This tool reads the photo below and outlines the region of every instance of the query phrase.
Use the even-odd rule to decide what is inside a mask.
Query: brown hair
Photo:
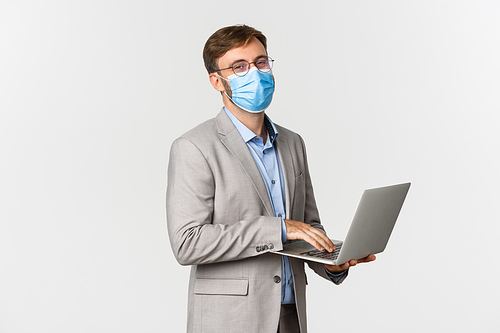
[[[231,49],[246,45],[252,37],[256,37],[263,45],[267,53],[267,39],[261,32],[252,27],[245,25],[236,25],[225,27],[220,29],[210,36],[205,45],[203,51],[203,56],[205,67],[209,74],[217,71],[218,69],[217,60],[227,53]]]

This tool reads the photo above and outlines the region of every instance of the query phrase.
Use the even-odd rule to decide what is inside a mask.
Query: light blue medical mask
[[[265,111],[271,103],[274,91],[274,79],[271,73],[263,73],[258,70],[257,67],[252,67],[246,75],[242,76],[238,76],[234,74],[230,76],[226,79],[220,76],[223,80],[229,81],[231,89],[232,98],[227,95],[237,106],[246,111],[252,113],[259,113]]]

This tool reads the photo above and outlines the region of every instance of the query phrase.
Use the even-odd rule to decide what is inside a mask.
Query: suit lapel
[[[285,132],[278,129],[279,134],[276,140],[278,152],[285,182],[286,208],[286,215],[287,219],[291,219],[292,195],[295,190],[295,173],[293,165],[293,161],[288,141],[288,139],[284,133]]]
[[[223,109],[216,118],[219,134],[221,137],[221,142],[233,155],[237,159],[243,170],[244,170],[259,196],[269,215],[274,216],[274,214],[267,190],[261,174],[246,144],[238,131]]]

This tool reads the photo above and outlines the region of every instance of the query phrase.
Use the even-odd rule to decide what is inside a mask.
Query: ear
[[[210,82],[214,88],[218,91],[222,92],[225,91],[222,81],[222,79],[215,73],[211,73],[210,75],[209,73],[209,78]]]

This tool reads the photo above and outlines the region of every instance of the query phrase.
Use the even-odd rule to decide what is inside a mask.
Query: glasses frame
[[[226,68],[218,69],[217,71],[227,70],[228,69],[232,69],[233,73],[238,76],[243,76],[247,75],[250,70],[250,65],[252,64],[256,64],[257,61],[262,58],[267,58],[267,59],[269,63],[269,69],[265,71],[260,69],[255,65],[258,71],[262,73],[268,73],[272,70],[273,66],[274,59],[268,56],[262,56],[257,59],[258,60],[253,62],[249,62],[245,60],[239,60],[234,62],[232,66]],[[248,63],[248,69],[244,74],[238,73],[235,72],[234,68],[234,64],[240,62],[244,62]]]

